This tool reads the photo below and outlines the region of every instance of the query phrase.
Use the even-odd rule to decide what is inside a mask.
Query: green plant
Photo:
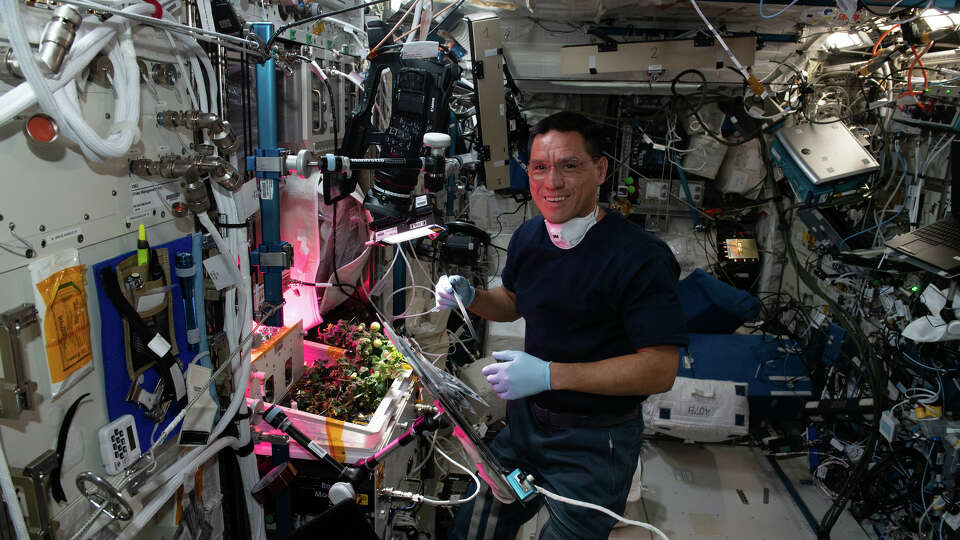
[[[329,345],[345,349],[343,356],[326,365],[315,365],[309,368],[291,392],[292,399],[297,402],[297,408],[310,413],[331,417],[350,422],[365,423],[374,412],[395,378],[399,375],[403,368],[404,359],[380,330],[380,325],[374,322],[369,325],[362,323],[356,324],[341,320],[334,324],[328,324],[320,334],[321,341]]]

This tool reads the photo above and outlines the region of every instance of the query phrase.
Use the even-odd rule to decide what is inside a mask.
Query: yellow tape
[[[344,446],[342,439],[343,429],[343,421],[338,420],[331,418],[325,418],[325,426],[328,440],[329,454],[341,463],[346,463],[346,456]]]

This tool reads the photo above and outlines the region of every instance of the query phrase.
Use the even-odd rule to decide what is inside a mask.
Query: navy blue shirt
[[[640,348],[661,345],[687,345],[688,340],[683,313],[675,290],[680,268],[673,254],[665,243],[616,212],[607,212],[576,247],[566,251],[558,248],[548,239],[543,217],[539,216],[526,221],[512,236],[502,277],[504,287],[516,295],[517,311],[526,321],[525,351],[544,360],[563,363],[590,362],[633,353]],[[585,414],[621,414],[634,409],[646,396],[609,396],[562,390],[545,392],[532,397],[538,405],[552,410]]]

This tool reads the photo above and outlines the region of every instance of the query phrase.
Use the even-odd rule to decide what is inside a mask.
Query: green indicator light
[[[924,91],[925,92],[929,92],[929,88],[925,88]]]
[[[946,93],[949,94],[951,93],[951,90],[950,89],[946,89]]]
[[[911,289],[912,292],[915,292],[919,291],[919,287],[917,286],[912,286]]]

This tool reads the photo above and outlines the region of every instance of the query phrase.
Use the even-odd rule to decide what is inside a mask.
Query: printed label
[[[45,238],[46,244],[48,245],[66,240],[73,240],[82,233],[81,228],[77,227],[71,229],[58,232]]]
[[[236,285],[236,280],[234,274],[227,265],[229,263],[223,255],[215,255],[203,261],[203,266],[213,282],[217,290],[221,290]]]
[[[169,368],[174,385],[175,394],[178,400],[184,398],[186,395],[186,386],[183,374],[177,363],[172,363]]]
[[[179,180],[169,180],[159,183],[144,181],[136,181],[130,183],[131,197],[131,210],[133,215],[144,213],[152,213],[155,209],[169,209],[173,204],[182,200],[182,196],[179,185]]]
[[[238,208],[238,214],[241,221],[245,221],[259,211],[259,199],[256,182],[246,182],[235,196]]]
[[[268,200],[273,199],[273,179],[260,179],[260,198],[263,200]]]
[[[311,440],[309,444],[308,443],[308,448],[311,450],[317,455],[321,457],[325,457],[328,453],[315,441]]]

